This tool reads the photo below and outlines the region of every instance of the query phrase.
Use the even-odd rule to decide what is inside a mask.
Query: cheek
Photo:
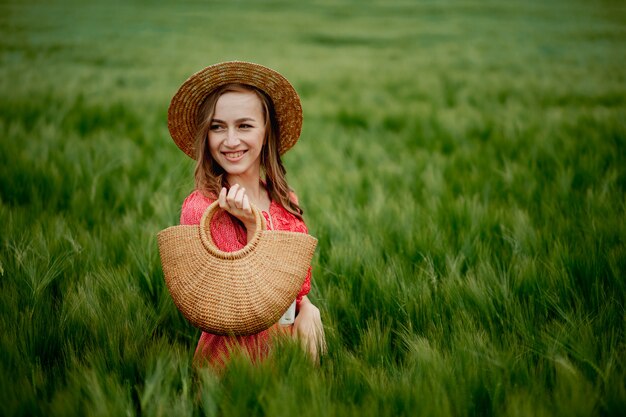
[[[212,141],[210,136],[210,134],[207,138],[207,148],[213,159],[217,159],[217,158],[219,154],[219,143],[214,137]]]
[[[210,134],[208,134],[207,137],[207,145],[208,147],[211,151],[212,152],[218,148],[219,146],[219,142],[215,136]]]

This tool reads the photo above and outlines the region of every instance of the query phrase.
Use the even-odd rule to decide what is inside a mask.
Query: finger
[[[311,352],[311,338],[309,334],[306,332],[302,331],[298,334],[298,338],[301,345],[304,350],[309,353]]]
[[[252,211],[248,196],[247,197],[247,193],[243,198],[242,207],[243,211],[247,214],[252,214]]]
[[[326,346],[323,327],[319,321],[309,327],[306,335],[304,339],[306,342],[305,346],[311,354],[313,360],[316,362],[318,361],[320,356],[326,352]]]
[[[218,202],[219,206],[223,209],[226,209],[228,206],[227,201],[226,203],[227,189],[224,187],[223,186],[218,197]]]
[[[324,331],[322,326],[320,325],[318,328],[317,332],[316,343],[316,347],[317,351],[320,356],[325,355],[327,352],[327,348]]]
[[[319,330],[321,330],[320,336],[320,351],[321,355],[325,355],[326,354],[328,350],[326,342],[325,334],[323,328],[323,327]]]
[[[317,338],[315,337],[310,337],[308,340],[308,349],[311,356],[314,362],[317,362],[318,356]]]
[[[314,328],[309,327],[303,328],[299,326],[296,330],[297,336],[304,350],[315,360],[316,356],[317,356],[316,339],[314,332]]]
[[[234,184],[236,185],[231,186],[226,197],[226,201],[231,208],[235,208],[235,204],[234,202],[237,192],[239,188],[239,184]]]
[[[240,209],[244,208],[243,207],[243,199],[245,195],[246,197],[246,192],[244,187],[240,187],[235,196],[235,206]]]

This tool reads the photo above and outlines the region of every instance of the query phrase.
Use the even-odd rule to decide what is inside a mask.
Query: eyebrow
[[[250,121],[256,122],[257,120],[254,118],[249,117],[245,117],[243,118],[242,118],[235,120],[235,123],[239,123],[243,122]],[[225,123],[224,121],[219,119],[214,118],[210,121],[213,123]]]

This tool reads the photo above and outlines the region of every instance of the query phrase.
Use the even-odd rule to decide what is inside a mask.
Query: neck
[[[254,204],[261,207],[264,207],[269,198],[265,189],[260,182],[260,177],[257,175],[253,176],[247,175],[228,175],[227,180],[230,186],[238,184],[245,189],[249,199]]]

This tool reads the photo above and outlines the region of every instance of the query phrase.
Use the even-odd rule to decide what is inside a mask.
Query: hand
[[[218,198],[218,202],[220,207],[241,221],[247,229],[249,238],[254,232],[256,224],[255,217],[250,204],[245,188],[239,186],[239,184],[235,184],[228,190],[224,187],[222,188]]]
[[[300,305],[300,309],[294,323],[293,333],[301,342],[304,349],[308,352],[315,363],[319,363],[319,357],[326,353],[326,345],[324,331],[319,310],[316,306],[311,303],[305,295]]]

